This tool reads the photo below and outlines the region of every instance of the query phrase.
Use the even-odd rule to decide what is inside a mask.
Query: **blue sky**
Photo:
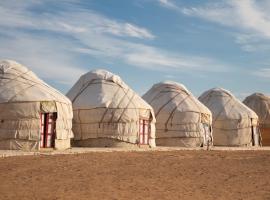
[[[172,80],[184,84],[194,95],[198,96],[206,90],[215,87],[222,87],[231,91],[241,99],[254,92],[262,92],[270,95],[270,40],[270,1],[266,0],[229,0],[223,1],[173,0],[60,0],[0,0],[0,58],[15,60],[25,65],[50,84],[65,93],[83,73],[93,69],[100,68],[106,69],[121,76],[124,81],[140,94],[144,93],[155,83],[166,80]]]

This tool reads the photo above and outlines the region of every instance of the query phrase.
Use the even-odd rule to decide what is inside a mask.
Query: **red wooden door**
[[[44,142],[45,128],[45,115],[43,112],[41,115],[40,113],[41,123],[41,134],[40,143],[40,147],[43,148],[44,146]]]
[[[54,147],[55,134],[56,118],[56,113],[42,113],[41,116],[41,134],[40,147],[43,148],[50,148]]]
[[[149,120],[146,120],[140,119],[139,124],[139,144],[146,145],[150,144],[149,143],[149,139],[150,127]]]

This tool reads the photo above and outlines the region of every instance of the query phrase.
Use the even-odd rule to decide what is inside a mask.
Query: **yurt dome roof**
[[[27,70],[27,68],[21,65],[15,61],[11,60],[1,60],[0,63],[0,73],[3,74],[8,73],[12,70],[10,69],[16,69],[18,71],[22,72],[26,72]]]
[[[128,106],[130,107],[134,106],[133,107],[152,110],[152,107],[148,104],[137,94],[127,85],[122,80],[120,77],[108,71],[100,69],[96,69],[89,72],[81,76],[79,79],[67,94],[67,95],[73,103],[74,108],[88,108],[109,107],[113,108],[121,106],[127,106],[118,101],[122,101],[131,102]],[[125,95],[125,93],[129,93],[131,95]],[[114,89],[119,88],[121,89]]]
[[[201,95],[201,96],[199,97],[203,99],[205,95],[206,96],[222,96],[231,98],[235,98],[233,94],[230,91],[223,88],[218,87],[214,87],[216,88],[213,88],[209,90],[208,90]]]
[[[128,88],[128,87],[122,80],[119,76],[112,73],[106,70],[102,69],[96,69],[91,71],[81,76],[80,79],[82,81],[83,85],[89,83],[89,81],[100,80],[104,80],[106,81],[115,83],[124,88]]]
[[[143,98],[155,109],[156,115],[161,109],[165,112],[167,109],[169,113],[170,112],[172,111],[172,107],[176,107],[178,112],[194,112],[207,114],[211,117],[211,113],[209,109],[200,102],[192,94],[184,85],[176,82],[170,81],[165,81],[153,85],[151,89],[146,92],[143,96]]]
[[[157,83],[152,86],[152,89],[164,88],[164,87],[170,90],[170,89],[183,91],[189,94],[191,94],[188,90],[184,85],[174,81],[165,81]]]
[[[253,94],[245,98],[248,99],[259,99],[269,101],[270,104],[270,97],[262,93],[253,93]]]
[[[211,110],[213,115],[213,120],[223,120],[236,119],[240,119],[250,117],[248,118],[258,119],[258,117],[256,113],[241,102],[229,91],[222,88],[213,88],[203,93],[199,98],[199,100]]]
[[[0,60],[0,103],[12,102],[27,101],[58,101],[64,103],[70,103],[69,99],[62,94],[58,91],[50,86],[40,79],[31,71],[26,67],[14,61],[10,60]]]
[[[270,97],[265,95],[261,93],[255,93],[249,96],[244,99],[243,103],[256,112],[256,113],[259,117],[259,119],[260,123],[269,125],[270,123]]]

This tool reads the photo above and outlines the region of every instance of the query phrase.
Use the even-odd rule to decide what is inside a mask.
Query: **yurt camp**
[[[246,99],[242,102],[246,105],[254,111],[255,111],[259,118],[259,129],[261,136],[262,147],[263,146],[270,146],[270,97],[265,95],[261,93],[255,93],[251,95],[245,98]]]
[[[120,77],[105,70],[93,70],[81,76],[79,79],[67,94],[73,105],[74,119],[73,117],[74,146],[91,147],[107,147],[146,146],[155,147],[155,118],[152,107],[148,104],[126,84],[122,81]]]
[[[40,79],[32,72],[29,69],[14,61],[5,60],[0,62],[0,143],[0,149],[21,150],[39,150],[42,148],[48,148],[65,149],[70,147],[70,140],[73,136],[72,129],[72,109],[70,100],[58,91],[48,85]]]
[[[230,92],[224,89],[220,88],[213,88],[203,93],[198,99],[211,110],[213,117],[213,137],[214,145],[219,146],[255,146],[259,145],[258,118],[257,114],[241,102]]]
[[[185,86],[176,82],[168,81],[162,82],[153,85],[152,88],[143,95],[143,99],[147,101],[153,108],[155,113],[156,121],[156,146],[168,146],[191,147],[198,147],[206,145],[208,146],[212,144],[212,140],[211,125],[212,117],[211,113],[207,107],[205,106],[194,97],[191,92],[187,90]]]

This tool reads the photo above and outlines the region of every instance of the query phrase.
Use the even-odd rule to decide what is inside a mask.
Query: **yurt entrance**
[[[139,144],[142,145],[148,145],[149,143],[150,126],[150,122],[149,120],[141,119],[140,118],[139,124],[140,122],[139,127]]]
[[[264,145],[263,135],[261,131],[263,131],[257,126],[252,126],[252,133],[253,145],[256,146],[264,146],[265,144]],[[269,142],[269,139],[268,140]]]
[[[213,139],[212,132],[212,128],[209,124],[203,123],[202,124],[203,128],[202,132],[204,133],[203,137],[204,143],[202,144],[208,147],[212,145],[213,145]]]
[[[55,131],[56,126],[56,122],[57,114],[56,112],[52,113],[41,113],[41,135],[40,148],[54,148],[55,144],[55,137],[56,129]]]
[[[254,125],[255,123],[254,124],[254,119],[251,119],[251,126],[252,142],[252,146],[260,146],[262,145],[261,141],[262,143],[261,138],[261,134],[259,129],[258,126]]]

